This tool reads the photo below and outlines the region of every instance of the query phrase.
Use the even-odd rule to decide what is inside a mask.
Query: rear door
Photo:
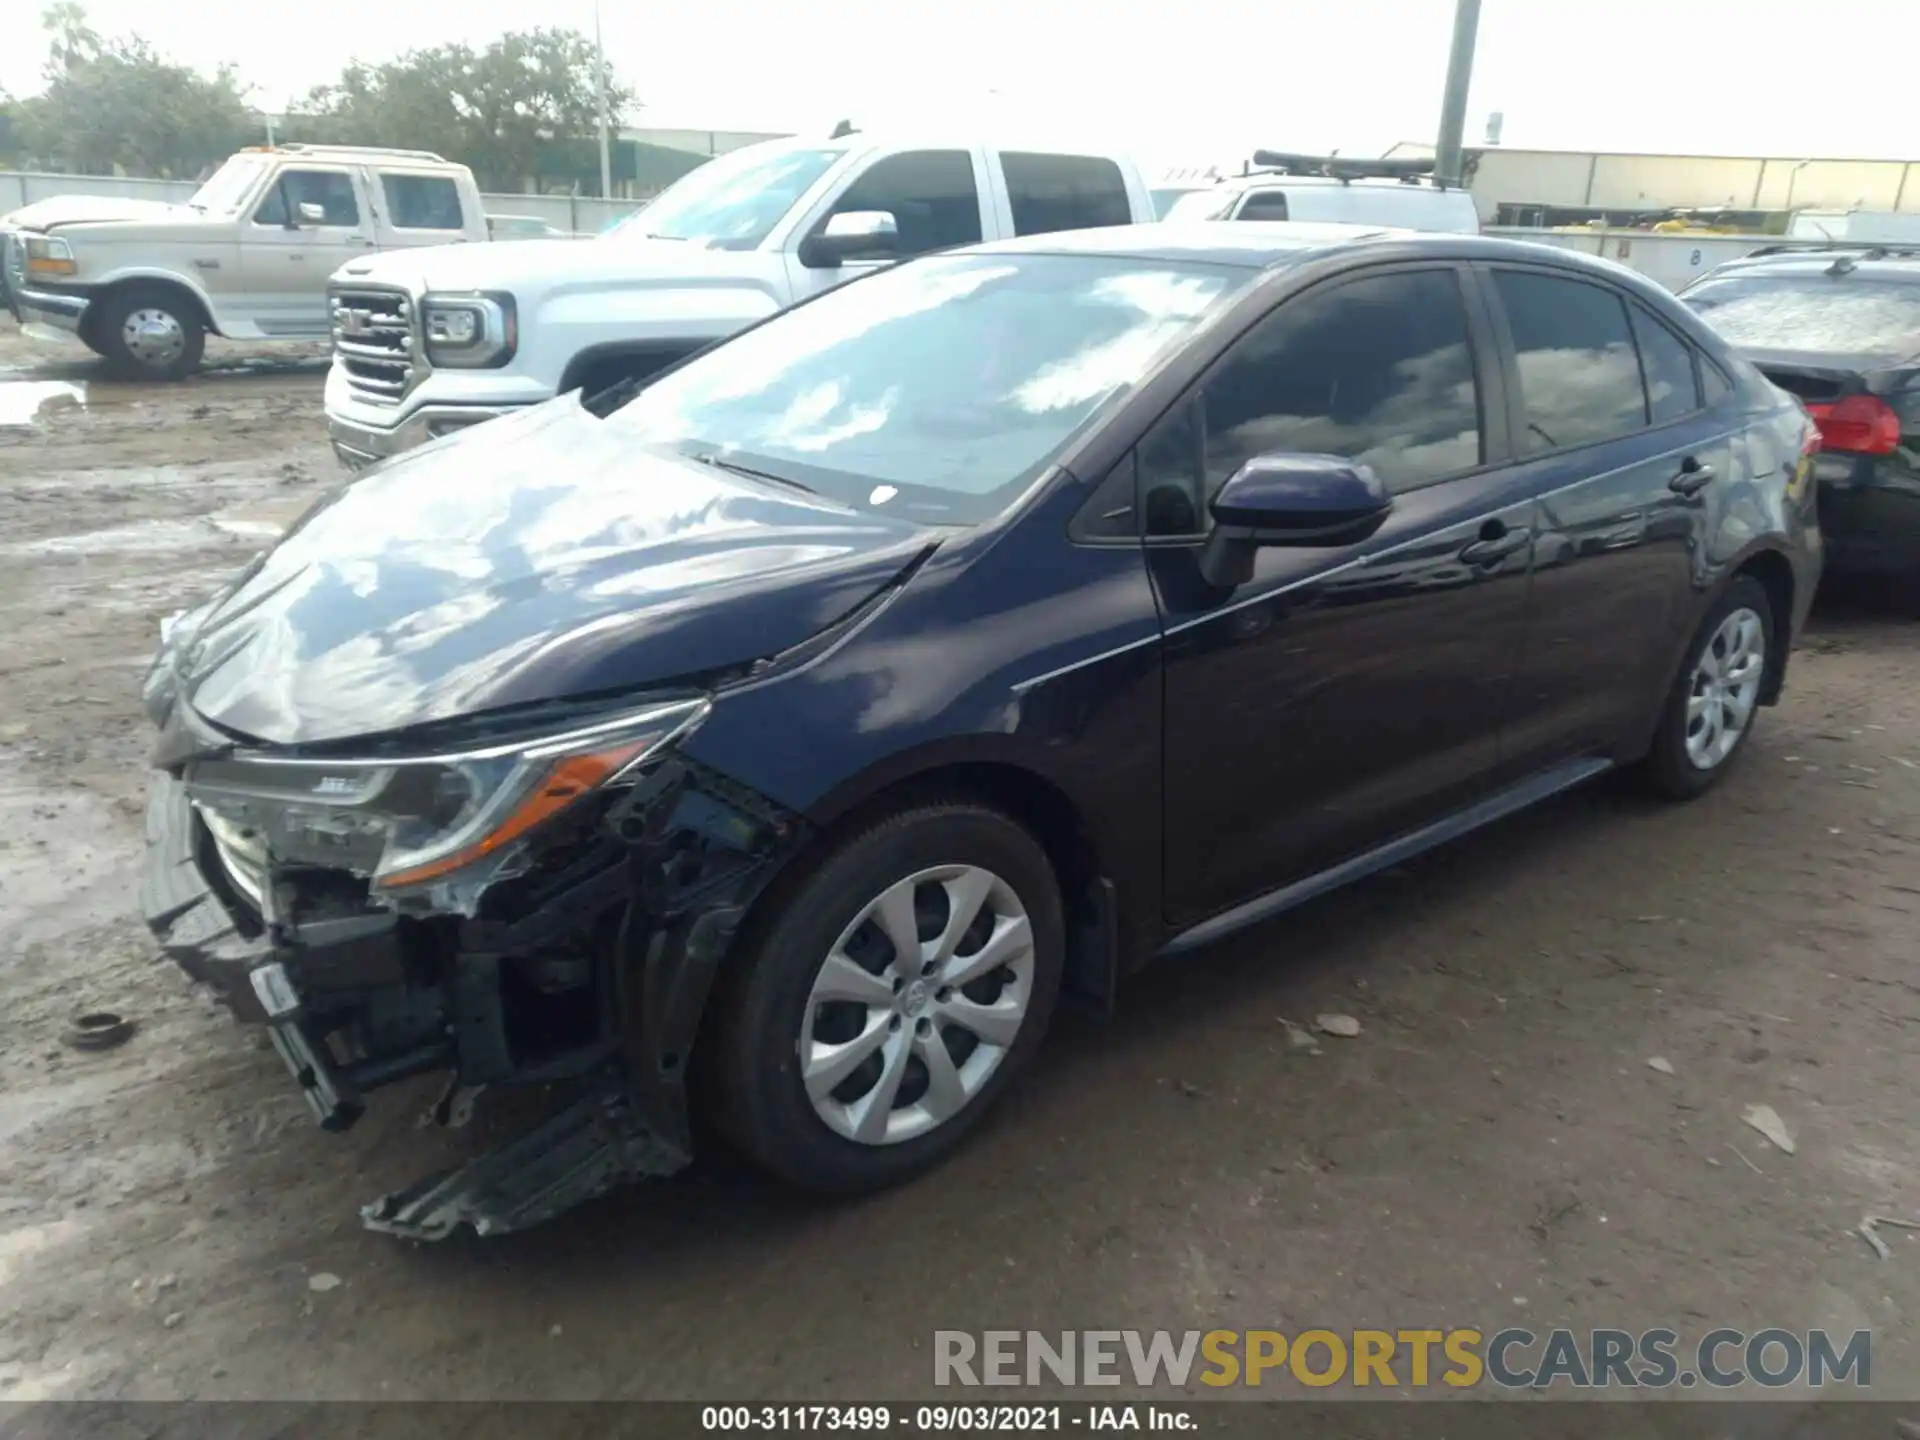
[[[1144,204],[1130,196],[1127,178],[1118,163],[1110,157],[1075,154],[1008,151],[994,154],[989,165],[997,185],[996,204],[1003,200],[1006,207],[997,227],[1002,234],[1025,235],[1130,224],[1137,204]]]
[[[381,165],[367,171],[379,221],[378,243],[381,248],[405,248],[463,242],[469,225],[483,225],[483,218],[464,213],[460,187],[454,178],[446,173]]]
[[[371,209],[358,167],[304,164],[283,169],[242,228],[240,246],[242,275],[252,310],[262,331],[270,336],[322,336],[327,335],[326,286],[334,270],[375,246]],[[318,206],[318,218],[307,218],[302,206]]]
[[[1700,368],[1711,363],[1634,296],[1595,278],[1544,267],[1496,265],[1482,272],[1511,356],[1507,380],[1513,434],[1529,487],[1537,494],[1532,612],[1514,683],[1502,769],[1516,775],[1581,755],[1622,755],[1663,697],[1672,661],[1692,614],[1694,560],[1705,532],[1707,511],[1738,482],[1734,446],[1739,419],[1707,403]]]
[[[1515,491],[1504,460],[1508,441],[1492,335],[1465,267],[1432,264],[1368,270],[1292,297],[1240,340],[1137,448],[1139,507],[1165,630],[1166,872],[1169,919],[1178,925],[1213,914],[1436,820],[1486,792],[1497,767],[1507,684],[1526,621],[1531,499]],[[1262,548],[1250,583],[1224,594],[1202,581],[1196,564],[1212,493],[1247,458],[1269,452],[1334,453],[1371,464],[1397,496],[1386,525],[1364,543],[1337,548]]]

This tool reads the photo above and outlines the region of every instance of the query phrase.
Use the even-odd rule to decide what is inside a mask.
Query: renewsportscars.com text
[[[1185,1386],[1192,1380],[1210,1387],[1468,1387],[1488,1385],[1509,1389],[1665,1389],[1851,1385],[1863,1389],[1871,1384],[1871,1333],[1770,1328],[1749,1332],[1724,1327],[1686,1341],[1670,1328],[1531,1331],[1513,1326],[1487,1334],[1472,1328],[1278,1332],[1274,1331],[935,1331],[934,1382],[941,1386]]]

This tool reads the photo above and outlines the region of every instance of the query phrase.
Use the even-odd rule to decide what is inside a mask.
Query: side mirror
[[[320,225],[326,222],[326,211],[322,204],[310,202],[302,202],[297,205],[296,212],[300,223],[307,225]]]
[[[1392,494],[1367,465],[1337,456],[1280,453],[1254,457],[1241,466],[1223,485],[1208,506],[1214,523],[1200,557],[1201,574],[1213,587],[1230,589],[1251,580],[1254,550],[1266,546],[1331,547],[1355,543],[1376,532],[1392,508]]]
[[[831,215],[819,231],[802,242],[798,254],[801,263],[810,268],[836,268],[851,259],[883,259],[897,256],[899,245],[897,219],[891,211],[846,211]]]

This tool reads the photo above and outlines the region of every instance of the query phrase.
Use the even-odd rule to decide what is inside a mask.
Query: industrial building
[[[1466,151],[1465,173],[1484,223],[1504,225],[1564,225],[1597,221],[1627,225],[1661,213],[1682,210],[1715,214],[1726,226],[1757,232],[1785,229],[1784,216],[1796,210],[1899,212],[1920,215],[1920,161],[1748,156],[1742,157],[1529,150],[1487,146]],[[1431,145],[1408,142],[1392,147],[1389,156],[1432,154]]]

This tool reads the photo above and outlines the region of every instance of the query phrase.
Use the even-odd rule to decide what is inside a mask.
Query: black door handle
[[[1530,542],[1531,532],[1523,527],[1506,530],[1468,544],[1458,552],[1460,560],[1469,564],[1492,565],[1522,549]]]
[[[1715,477],[1715,471],[1712,465],[1701,462],[1694,457],[1690,456],[1683,460],[1680,470],[1669,482],[1669,487],[1673,492],[1682,496],[1692,496],[1711,482]]]

